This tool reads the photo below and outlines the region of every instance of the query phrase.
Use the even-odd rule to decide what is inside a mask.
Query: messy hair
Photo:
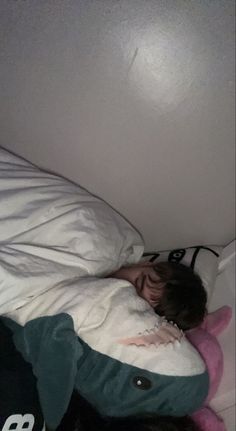
[[[154,268],[164,286],[158,305],[154,308],[158,315],[165,316],[167,320],[172,321],[177,324],[179,328],[186,330],[191,329],[201,324],[206,313],[207,294],[200,277],[189,267],[180,263],[164,262],[160,262],[155,265]]]

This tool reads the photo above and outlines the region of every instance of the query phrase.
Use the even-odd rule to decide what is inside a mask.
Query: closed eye
[[[153,279],[148,273],[147,278],[149,284],[148,287],[153,288],[154,288],[158,285],[159,281],[160,280],[157,280]]]
[[[145,275],[141,275],[136,281],[136,287],[139,292],[142,292],[145,284],[146,282],[146,277]]]

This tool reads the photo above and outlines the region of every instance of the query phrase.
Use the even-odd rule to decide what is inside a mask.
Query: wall
[[[0,0],[1,50],[1,85],[0,144],[38,164],[58,172],[74,180],[105,199],[127,217],[143,234],[148,248],[165,248],[202,243],[227,244],[234,235],[234,1],[205,0]]]

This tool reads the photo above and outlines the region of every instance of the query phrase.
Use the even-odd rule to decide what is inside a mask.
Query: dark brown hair
[[[168,321],[172,321],[177,324],[180,329],[186,330],[191,329],[201,324],[206,313],[207,294],[200,277],[189,267],[180,263],[164,262],[160,262],[155,265],[154,268],[164,286],[162,292],[159,303],[155,308],[155,310],[158,315],[165,316]]]

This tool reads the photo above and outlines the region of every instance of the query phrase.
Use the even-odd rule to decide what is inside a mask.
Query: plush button
[[[148,390],[150,389],[152,385],[151,381],[147,378],[142,376],[135,376],[133,379],[133,384],[138,388],[144,390]]]

